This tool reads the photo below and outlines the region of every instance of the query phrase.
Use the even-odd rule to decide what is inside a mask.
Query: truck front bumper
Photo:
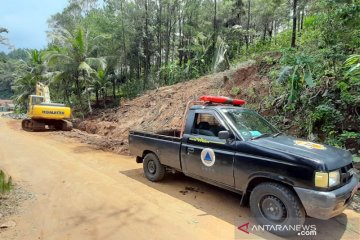
[[[303,205],[308,216],[316,218],[325,220],[333,217],[341,213],[350,203],[359,186],[359,180],[355,173],[350,182],[343,186],[335,190],[327,192],[321,191],[312,190],[303,188],[295,187],[294,188],[300,199]]]

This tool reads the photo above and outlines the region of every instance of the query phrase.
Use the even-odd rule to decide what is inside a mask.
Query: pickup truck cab
[[[322,219],[328,219],[341,213],[350,203],[358,187],[358,178],[353,167],[351,154],[347,151],[323,144],[314,143],[285,135],[254,111],[240,107],[244,102],[223,97],[203,96],[200,101],[188,104],[182,129],[173,131],[162,131],[155,133],[134,131],[130,131],[129,136],[130,152],[136,156],[137,163],[143,163],[144,174],[151,181],[160,181],[168,170],[183,172],[187,176],[242,194],[242,203],[249,203],[251,211],[258,223],[264,225],[303,225],[306,216]],[[296,233],[291,227],[286,230],[278,228],[270,228],[273,233],[284,236],[288,236]]]

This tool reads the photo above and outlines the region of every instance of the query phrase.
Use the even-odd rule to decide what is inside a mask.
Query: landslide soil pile
[[[132,100],[122,102],[120,107],[102,111],[76,124],[76,129],[70,132],[64,132],[60,133],[72,137],[80,138],[84,142],[97,146],[98,149],[111,150],[118,153],[128,153],[128,134],[129,130],[155,131],[174,129],[180,129],[186,104],[190,100],[196,100],[202,95],[219,95],[235,97],[246,99],[248,103],[257,102],[268,93],[269,83],[269,79],[258,72],[265,67],[261,63],[248,62],[233,69],[223,72],[205,76],[198,79],[172,85],[149,91],[143,95]]]

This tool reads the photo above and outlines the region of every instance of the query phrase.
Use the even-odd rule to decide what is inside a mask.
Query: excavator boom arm
[[[49,87],[46,85],[40,82],[39,81],[36,85],[36,95],[41,96],[45,97],[44,98],[44,102],[46,103],[50,103],[51,102],[50,95]]]

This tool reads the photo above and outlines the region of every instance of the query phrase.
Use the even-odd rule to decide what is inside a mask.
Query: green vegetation
[[[283,126],[283,119],[279,119],[279,116],[291,120],[291,125],[296,127],[296,135],[318,141],[323,141],[332,145],[349,149],[358,155],[360,148],[360,61],[358,54],[360,48],[359,33],[360,16],[358,13],[360,9],[359,1],[316,1],[316,3],[308,4],[308,14],[304,20],[303,30],[297,31],[297,48],[287,48],[285,39],[290,39],[290,30],[286,30],[278,34],[276,43],[262,44],[262,51],[273,51],[281,53],[281,57],[277,64],[270,69],[268,75],[273,81],[271,95],[267,97],[267,109],[274,109],[276,105],[274,119],[280,122],[279,126]]]
[[[48,48],[41,50],[28,50],[18,49],[0,56],[0,97],[13,96],[21,110],[25,110],[26,96],[34,91],[36,80],[50,85],[54,101],[67,103],[73,107],[78,117],[92,112],[94,107],[108,107],[118,103],[120,98],[133,98],[147,90],[188,80],[213,72],[223,70],[249,59],[258,59],[271,68],[260,69],[261,73],[268,76],[272,81],[270,93],[264,100],[263,110],[271,110],[273,120],[283,126],[284,121],[291,122],[291,126],[285,126],[284,130],[298,129],[294,133],[300,136],[350,149],[355,153],[359,152],[360,112],[360,0],[321,0],[317,1],[301,0],[184,0],[141,0],[136,2],[124,0],[106,0],[102,2],[94,0],[70,0],[68,5],[63,11],[52,16],[48,22],[50,27]],[[246,90],[235,87],[230,92],[240,96]],[[0,33],[6,34],[6,30],[1,28]],[[5,42],[2,36],[0,44]]]
[[[12,187],[12,181],[11,177],[7,178],[5,174],[1,169],[0,171],[0,194],[3,194],[10,191]]]

